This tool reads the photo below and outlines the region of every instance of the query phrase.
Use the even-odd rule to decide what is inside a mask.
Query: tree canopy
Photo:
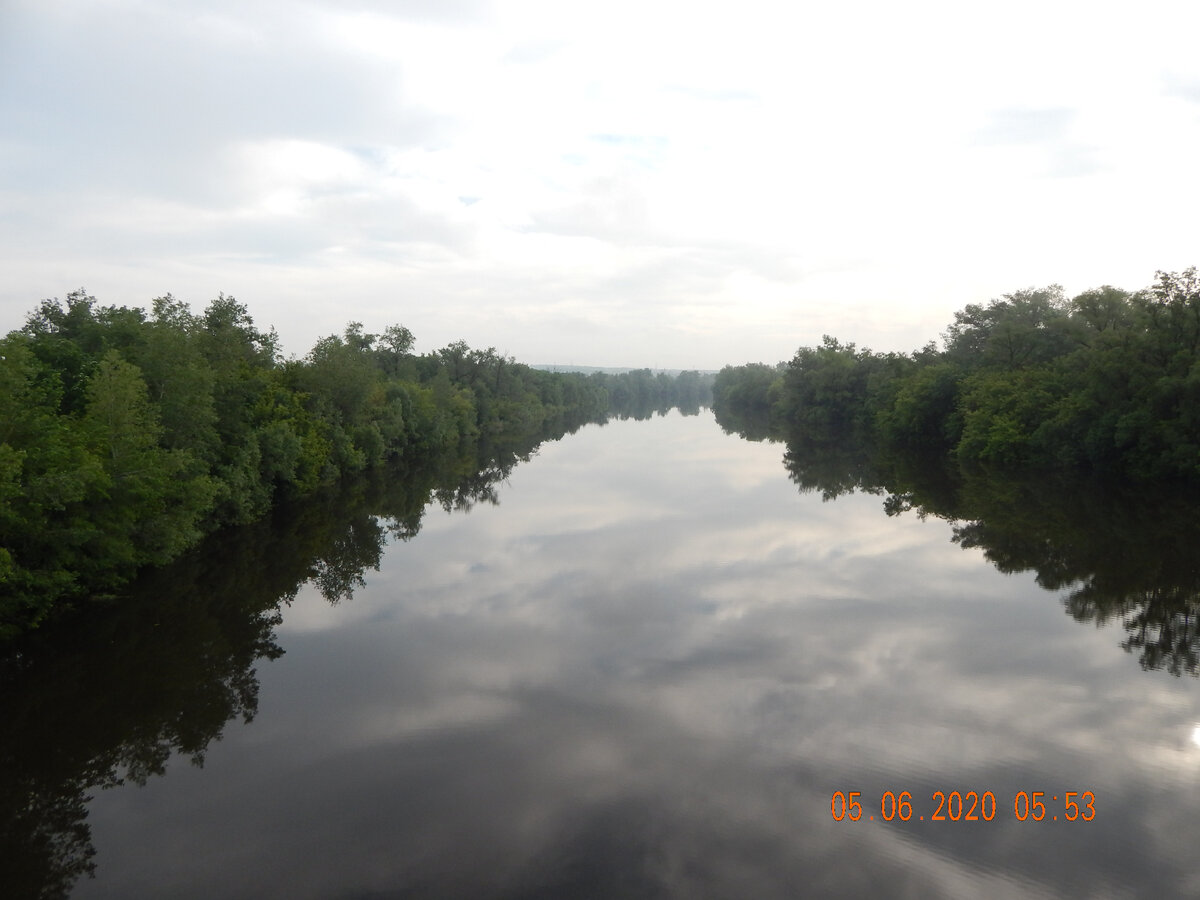
[[[827,336],[820,347],[801,347],[791,361],[769,370],[759,364],[724,369],[712,388],[719,419],[728,423],[751,414],[766,418],[772,432],[781,436],[803,435],[806,441],[860,441],[941,453],[960,463],[1019,469],[1068,469],[1138,480],[1200,480],[1200,278],[1194,268],[1178,273],[1159,272],[1152,287],[1132,293],[1106,285],[1067,299],[1059,286],[1018,291],[984,304],[969,304],[957,313],[944,335],[941,350],[934,343],[910,354],[879,354]]]
[[[276,332],[259,330],[246,306],[223,293],[198,314],[169,294],[151,301],[151,310],[102,304],[82,290],[39,304],[22,328],[0,339],[0,637],[35,625],[64,600],[115,591],[140,567],[165,563],[218,527],[254,521],[282,499],[300,496],[347,476],[400,460],[412,463],[460,453],[465,444],[502,441],[613,415],[645,416],[677,405],[689,412],[708,402],[710,381],[691,371],[674,376],[642,370],[621,374],[554,373],[533,369],[493,350],[474,350],[461,341],[424,356],[413,353],[413,332],[397,323],[373,335],[359,321],[321,340],[301,359],[282,359]]]

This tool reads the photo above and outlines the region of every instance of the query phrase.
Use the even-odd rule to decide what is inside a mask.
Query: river
[[[32,876],[74,898],[729,897],[1179,897],[1200,895],[1200,862],[1191,831],[1200,811],[1200,694],[1195,676],[1140,666],[1119,620],[1096,627],[1066,613],[1067,588],[1044,589],[1033,571],[1003,573],[937,516],[884,515],[882,495],[856,492],[829,500],[797,489],[781,462],[782,447],[723,434],[708,412],[588,426],[540,449],[485,492],[484,502],[432,504],[416,529],[366,517],[362,572],[326,565],[282,603],[260,603],[249,613],[193,613],[177,597],[143,637],[101,636],[131,646],[100,662],[59,651],[36,686],[50,697],[12,711],[37,751],[9,739],[22,790],[45,789],[43,832],[59,831],[60,858]],[[227,562],[231,582],[268,578],[277,552],[257,562]],[[67,749],[77,719],[87,745]],[[209,668],[197,688],[183,670]],[[210,572],[225,565],[219,551],[206,557]],[[43,846],[21,835],[14,846]]]

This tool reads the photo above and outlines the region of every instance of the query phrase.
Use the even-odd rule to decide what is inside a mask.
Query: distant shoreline
[[[586,366],[555,364],[529,364],[532,369],[557,373],[576,373],[589,374],[593,373],[620,374],[648,369],[653,375],[664,374],[674,376],[686,371],[694,371],[702,375],[715,375],[720,370],[710,369],[692,369],[639,367],[633,366],[625,367]]]

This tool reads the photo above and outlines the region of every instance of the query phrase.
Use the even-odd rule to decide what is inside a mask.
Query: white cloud
[[[878,349],[911,349],[935,337],[959,307],[1029,285],[1062,282],[1070,293],[1106,282],[1140,288],[1160,269],[1197,263],[1187,213],[1199,195],[1200,116],[1195,101],[1200,68],[1190,44],[1200,12],[1169,0],[1121,10],[1074,3],[1016,3],[1000,11],[939,2],[824,5],[547,2],[200,4],[131,1],[98,4],[18,2],[0,14],[0,110],[8,132],[0,148],[0,255],[8,278],[0,291],[0,322],[12,329],[38,300],[84,284],[108,303],[141,303],[167,290],[201,305],[221,290],[238,295],[262,323],[278,323],[287,350],[302,354],[316,336],[341,329],[348,310],[364,321],[399,309],[426,347],[463,337],[474,344],[505,346],[521,359],[551,361],[557,349],[595,364],[641,364],[652,347],[660,365],[714,367],[747,359],[781,359],[828,331]]]

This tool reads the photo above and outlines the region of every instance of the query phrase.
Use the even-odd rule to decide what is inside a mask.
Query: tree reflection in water
[[[1171,485],[1135,489],[1091,479],[1062,477],[1016,477],[1004,472],[941,466],[920,457],[885,454],[855,439],[816,441],[792,434],[785,440],[784,466],[802,493],[819,492],[825,501],[856,491],[884,496],[883,509],[889,516],[908,512],[945,519],[953,525],[953,540],[964,548],[978,548],[995,567],[1005,573],[1036,571],[1038,584],[1050,591],[1064,592],[1062,604],[1075,620],[1099,625],[1119,621],[1127,634],[1120,647],[1138,656],[1142,669],[1200,676],[1200,558],[1195,549],[1200,543],[1200,498],[1195,489]],[[782,437],[758,426],[742,431],[743,423],[729,420],[722,426],[751,440]]]
[[[175,754],[202,767],[208,746],[232,720],[251,721],[257,710],[259,684],[255,665],[285,653],[274,637],[284,609],[310,581],[331,604],[352,596],[368,569],[377,569],[387,541],[415,537],[427,504],[434,500],[447,510],[467,511],[477,502],[498,503],[495,487],[545,439],[556,439],[579,426],[560,423],[555,431],[515,446],[471,448],[461,458],[437,468],[377,471],[371,478],[340,484],[305,503],[279,507],[269,520],[219,533],[172,566],[149,572],[122,597],[96,601],[67,620],[28,635],[0,658],[0,715],[6,726],[0,734],[0,894],[13,897],[65,898],[80,877],[94,873],[95,854],[86,817],[89,792],[162,775]]]
[[[201,766],[210,743],[234,720],[251,721],[258,708],[257,662],[283,654],[274,634],[285,607],[309,581],[331,602],[343,600],[364,584],[364,572],[378,567],[387,541],[415,537],[429,502],[448,510],[469,511],[477,502],[498,503],[497,487],[538,445],[532,440],[522,446],[482,449],[438,470],[380,472],[372,479],[349,483],[301,505],[280,508],[270,521],[225,532],[169,568],[148,574],[127,597],[96,603],[73,619],[29,636],[0,660],[0,711],[7,726],[0,735],[0,884],[6,896],[66,897],[78,879],[95,869],[95,854],[86,818],[89,792],[162,774],[175,754]],[[1143,668],[1200,675],[1200,592],[1195,497],[1184,491],[1132,492],[1093,482],[1002,478],[992,473],[931,468],[920,459],[883,458],[851,443],[817,446],[794,438],[787,446],[785,467],[800,490],[832,499],[855,490],[880,495],[885,513],[940,517],[953,523],[953,539],[964,548],[977,548],[1002,572],[1035,571],[1042,588],[1063,593],[1065,608],[1079,622],[1123,622],[1124,648],[1139,657]]]

